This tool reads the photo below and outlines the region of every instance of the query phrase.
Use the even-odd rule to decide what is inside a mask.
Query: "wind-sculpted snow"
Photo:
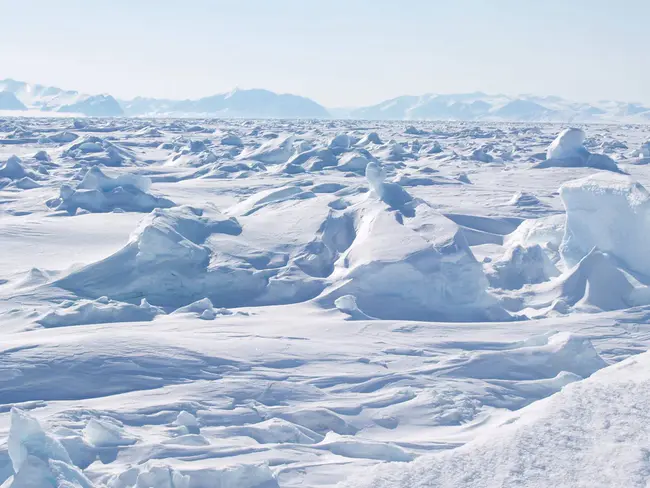
[[[650,133],[644,126],[582,126],[571,129],[553,124],[448,123],[327,120],[12,118],[0,118],[0,485],[4,487],[185,488],[256,488],[350,486],[548,486],[580,486],[580,472],[596,487],[601,473],[606,486],[646,486],[643,363],[611,366],[648,349],[650,342],[650,269],[645,255],[649,167],[644,161]],[[421,117],[445,108],[467,117],[487,109],[482,104],[425,99],[378,108],[382,117],[408,110]],[[529,103],[506,103],[490,112],[539,114],[552,100],[531,99]],[[207,107],[246,107],[246,93],[200,102]],[[13,86],[18,96],[56,108],[46,91]],[[163,101],[137,100],[129,110],[172,107]],[[65,105],[84,100],[83,95],[60,93]]]

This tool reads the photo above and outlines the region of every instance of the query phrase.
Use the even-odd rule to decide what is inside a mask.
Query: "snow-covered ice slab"
[[[17,118],[0,120],[0,480],[2,487],[243,488],[362,486],[532,486],[596,484],[601,474],[606,486],[645,486],[650,478],[643,467],[647,419],[643,407],[647,390],[645,354],[650,343],[650,263],[644,256],[650,167],[643,163],[649,132],[641,126],[584,126],[574,129],[546,124],[321,121]]]

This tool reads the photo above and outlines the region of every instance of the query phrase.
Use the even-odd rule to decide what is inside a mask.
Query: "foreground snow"
[[[621,487],[646,486],[648,478],[648,456],[650,442],[650,353],[645,353],[598,372],[588,379],[564,387],[561,392],[527,407],[512,415],[471,442],[458,449],[420,458],[409,465],[386,465],[344,484],[340,487],[404,488],[525,486],[530,487]]]
[[[588,466],[599,464],[611,486],[631,486],[648,480],[636,456],[644,447],[644,412],[624,403],[644,400],[643,356],[627,359],[650,348],[650,279],[645,250],[650,172],[639,153],[627,149],[645,147],[649,135],[639,127],[591,127],[565,132],[554,126],[359,123],[341,122],[9,119],[0,121],[0,249],[0,482],[3,486],[214,487],[390,486],[544,486],[543,476],[565,473],[552,484],[575,486],[594,477]],[[583,163],[606,153],[618,171]],[[369,467],[390,462],[364,481]],[[625,448],[610,448],[610,431]],[[611,416],[609,430],[597,419]]]

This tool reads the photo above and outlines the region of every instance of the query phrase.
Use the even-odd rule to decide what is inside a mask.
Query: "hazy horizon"
[[[586,103],[607,99],[650,104],[650,66],[642,62],[650,3],[632,0],[613,6],[606,0],[547,1],[542,4],[503,0],[489,6],[478,0],[463,0],[452,4],[415,0],[406,8],[387,1],[330,2],[326,4],[293,0],[240,2],[195,0],[191,9],[170,0],[131,2],[124,0],[89,5],[81,0],[26,0],[22,2],[2,2],[3,14],[0,20],[7,48],[0,51],[0,77],[91,93],[108,93],[126,101],[137,96],[174,99],[194,99],[239,89],[259,88],[304,96],[332,108],[370,105],[403,95],[467,93],[479,91],[490,94],[557,96]]]

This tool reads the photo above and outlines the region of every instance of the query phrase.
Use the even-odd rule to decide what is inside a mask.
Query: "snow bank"
[[[650,194],[642,185],[627,176],[602,173],[566,183],[560,188],[560,194],[566,210],[566,227],[561,246],[561,253],[564,260],[571,266],[575,265],[595,247],[617,258],[630,270],[650,276],[650,259],[645,247],[646,240],[650,232]]]
[[[486,430],[479,438],[459,448],[421,457],[409,464],[384,464],[342,483],[340,488],[478,488],[511,486],[572,488],[579,486],[624,488],[643,485],[647,477],[647,453],[650,446],[650,380],[647,372],[650,367],[650,353],[645,353],[599,371],[585,381],[574,382],[566,386],[558,393],[513,413],[502,423]]]
[[[164,313],[160,308],[151,306],[144,298],[139,306],[127,303],[110,300],[106,297],[101,297],[96,300],[82,300],[75,304],[65,304],[47,313],[35,321],[45,327],[57,327],[90,324],[121,322],[128,322],[151,321],[158,315]]]
[[[73,214],[80,208],[97,213],[108,212],[118,209],[137,212],[149,212],[156,208],[168,208],[175,205],[172,201],[163,197],[157,197],[147,192],[151,184],[148,178],[141,176],[126,174],[112,178],[103,173],[99,167],[95,166],[89,169],[75,190],[68,185],[62,185],[59,198],[48,201],[48,205],[58,210],[65,210]]]

